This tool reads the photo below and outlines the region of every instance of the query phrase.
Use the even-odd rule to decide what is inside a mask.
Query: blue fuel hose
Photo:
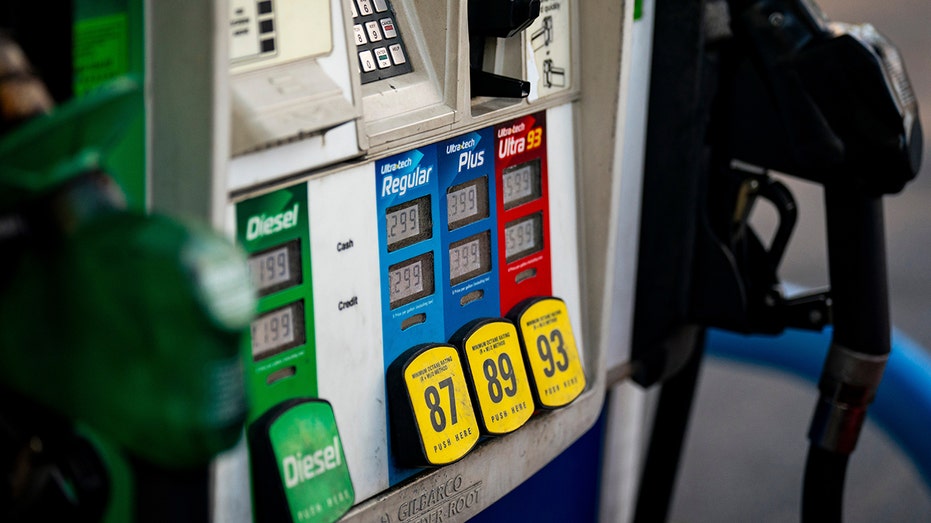
[[[927,350],[897,330],[893,330],[891,354],[873,404],[869,407],[868,416],[890,436],[915,465],[926,485],[931,489],[931,441],[927,436],[931,431],[931,357]],[[706,342],[708,355],[725,359],[774,369],[798,376],[817,385],[832,335],[830,327],[821,332],[789,330],[778,336],[744,335],[709,328]]]

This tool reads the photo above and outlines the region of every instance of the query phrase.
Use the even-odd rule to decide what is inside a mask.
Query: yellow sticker
[[[497,435],[509,433],[523,426],[531,416],[534,410],[534,403],[522,356],[516,327],[512,323],[505,321],[492,321],[482,325],[462,341],[467,364],[470,371],[475,391],[479,416],[488,434]]]
[[[536,395],[542,408],[555,408],[565,406],[571,402],[584,390],[586,382],[565,303],[557,298],[544,298],[534,303],[524,310],[519,319],[519,327],[534,383]]]
[[[404,379],[423,446],[426,459],[429,464],[440,465],[451,463],[463,457],[478,442],[479,430],[457,350],[453,346],[442,345],[433,347],[416,356],[404,370]]]

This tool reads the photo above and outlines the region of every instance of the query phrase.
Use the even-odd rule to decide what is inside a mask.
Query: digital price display
[[[386,209],[386,222],[387,250],[390,252],[432,237],[431,196],[427,195]]]
[[[263,314],[251,323],[251,342],[253,359],[257,362],[290,349],[304,344],[306,340],[304,318],[304,308],[303,299]]]
[[[474,393],[477,414],[483,433],[490,435],[502,435],[518,429],[529,420],[534,410],[534,401],[523,358],[517,328],[510,321],[498,319],[483,319],[469,324],[453,336],[454,343],[460,347],[468,380]]]
[[[421,255],[390,266],[388,270],[389,292],[389,307],[393,309],[433,294],[434,290],[434,273],[433,252],[428,252]]]
[[[284,244],[250,255],[248,262],[253,284],[260,296],[264,296],[301,283],[302,277],[300,247],[300,239],[295,239]]]
[[[451,244],[449,249],[450,279],[451,285],[456,285],[482,274],[489,272],[491,267],[490,231],[485,231]]]
[[[586,381],[566,306],[562,300],[551,297],[530,300],[519,305],[508,316],[517,326],[529,371],[534,398],[540,408],[552,409],[568,405],[585,389]]]
[[[543,241],[542,212],[538,212],[507,223],[505,227],[505,255],[507,264],[543,249]]]
[[[541,173],[541,160],[539,158],[506,168],[503,172],[502,186],[504,208],[507,210],[539,198],[542,194]]]
[[[453,230],[489,216],[489,208],[487,182],[487,177],[480,177],[449,188],[447,192],[447,204],[448,230]]]
[[[443,344],[426,344],[412,348],[401,355],[388,367],[387,378],[391,423],[392,445],[398,462],[403,465],[414,466],[445,465],[464,457],[478,442],[480,431],[473,407],[458,350],[454,346]]]

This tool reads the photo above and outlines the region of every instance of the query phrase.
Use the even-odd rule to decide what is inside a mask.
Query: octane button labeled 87
[[[465,456],[479,440],[479,429],[458,351],[454,346],[443,344],[425,344],[414,347],[402,354],[389,366],[387,378],[391,418],[392,445],[399,463],[408,466],[432,466],[449,464]]]
[[[532,385],[533,394],[540,408],[551,409],[564,406],[572,402],[585,389],[586,381],[565,303],[560,299],[553,297],[528,299],[514,307],[508,317],[517,324]]]

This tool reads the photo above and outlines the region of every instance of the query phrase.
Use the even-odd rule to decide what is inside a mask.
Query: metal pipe
[[[829,275],[831,287],[834,327],[832,339],[819,382],[820,396],[815,409],[809,432],[810,445],[804,481],[802,505],[802,521],[841,521],[844,484],[848,458],[855,448],[869,405],[875,397],[890,351],[890,332],[882,197],[867,194],[853,183],[836,182],[825,185],[825,201],[827,221]]]

